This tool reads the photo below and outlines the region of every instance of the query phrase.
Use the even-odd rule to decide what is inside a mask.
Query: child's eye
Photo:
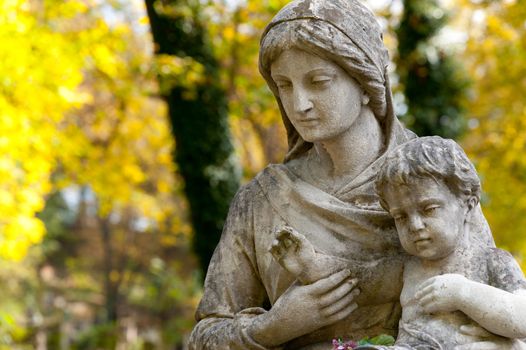
[[[429,215],[434,213],[436,210],[440,208],[440,206],[438,205],[430,205],[424,208],[424,213]]]
[[[405,220],[407,216],[403,214],[396,214],[394,215],[393,216],[393,217],[395,221],[400,221],[398,222]]]

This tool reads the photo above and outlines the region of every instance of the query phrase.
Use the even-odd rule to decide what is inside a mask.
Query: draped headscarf
[[[369,105],[381,125],[385,138],[384,151],[394,142],[394,133],[403,134],[403,128],[395,117],[387,68],[389,61],[388,52],[384,45],[381,29],[371,11],[357,0],[295,0],[284,7],[267,26],[262,36],[259,60],[259,69],[277,100],[287,132],[289,149],[284,161],[291,160],[298,157],[311,148],[312,144],[302,139],[288,118],[282,104],[277,87],[271,76],[270,67],[283,51],[292,48],[297,48],[312,53],[337,64],[356,80],[370,98]]]

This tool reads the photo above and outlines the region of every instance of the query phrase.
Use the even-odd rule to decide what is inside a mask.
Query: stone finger
[[[424,308],[425,307],[429,304],[433,302],[434,302],[435,299],[433,295],[427,295],[425,296],[419,300],[419,303],[420,307]]]
[[[294,241],[289,238],[291,237],[287,237],[285,238],[281,241],[283,246],[288,249],[289,248],[295,244],[295,242]]]
[[[269,249],[269,251],[275,258],[278,253],[278,246],[274,244],[272,244]]]
[[[299,244],[303,243],[307,241],[306,237],[302,234],[294,230],[291,233],[289,238]]]
[[[328,318],[329,324],[340,321],[341,320],[346,318],[354,311],[359,307],[356,303],[352,303],[340,311],[332,315]]]
[[[271,252],[275,258],[279,259],[283,258],[284,252],[281,242],[274,240],[274,241],[270,249],[271,249]]]
[[[329,317],[338,312],[344,309],[349,305],[353,303],[355,297],[352,293],[348,293],[348,294],[344,296],[340,299],[338,300],[334,303],[323,308],[322,308],[321,312],[325,317]]]
[[[276,236],[276,239],[281,240],[290,237],[292,233],[290,227],[284,227],[283,229],[279,230],[275,236]]]
[[[321,296],[319,300],[320,304],[322,308],[327,307],[333,304],[344,297],[349,294],[353,297],[357,294],[351,294],[352,292],[359,293],[358,289],[353,290],[356,284],[351,281],[346,282],[348,283],[343,283],[336,288]]]
[[[424,297],[427,295],[431,294],[435,290],[434,285],[430,285],[428,286],[423,288],[419,290],[415,293],[415,298],[419,299]]]
[[[325,278],[319,280],[309,286],[312,292],[317,295],[322,295],[328,292],[337,287],[345,281],[351,274],[350,269],[344,269],[329,276]]]
[[[420,284],[419,289],[421,290],[435,283],[435,282],[437,278],[436,276],[434,277],[429,278]]]

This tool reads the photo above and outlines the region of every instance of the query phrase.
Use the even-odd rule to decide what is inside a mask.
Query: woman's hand
[[[354,299],[359,294],[359,290],[355,288],[357,279],[350,279],[350,270],[343,270],[312,284],[302,286],[294,284],[276,301],[271,310],[255,319],[248,332],[254,340],[264,346],[271,347],[280,345],[300,336],[341,320],[349,316],[357,307]]]

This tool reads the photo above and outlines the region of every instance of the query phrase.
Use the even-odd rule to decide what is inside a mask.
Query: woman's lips
[[[309,118],[307,119],[300,119],[298,120],[298,124],[303,125],[308,125],[317,123],[320,120],[317,118]]]

